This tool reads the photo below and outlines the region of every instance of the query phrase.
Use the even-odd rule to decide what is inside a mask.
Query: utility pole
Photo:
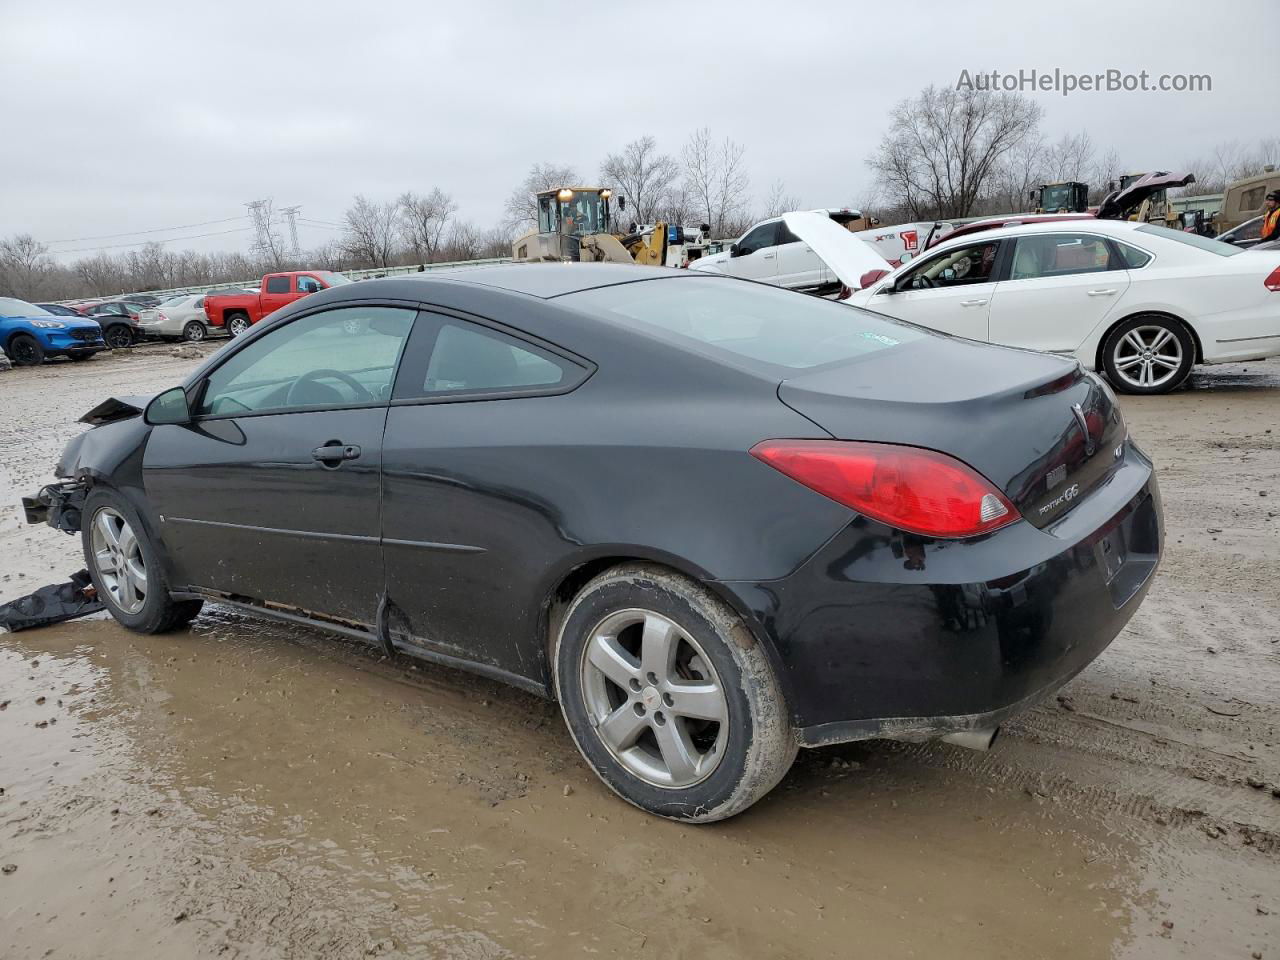
[[[291,241],[291,256],[296,261],[300,260],[300,250],[297,231],[297,224],[296,219],[300,210],[300,204],[280,209],[281,214],[285,218],[289,228]]]
[[[260,256],[265,256],[271,253],[273,246],[271,242],[269,216],[270,200],[256,200],[244,204],[247,208],[255,230],[255,242],[253,246],[254,251]]]

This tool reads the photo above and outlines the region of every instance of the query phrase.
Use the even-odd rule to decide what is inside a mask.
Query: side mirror
[[[737,243],[732,243],[729,248],[729,252],[731,257],[737,257],[742,255]]]
[[[181,387],[174,387],[159,394],[150,401],[144,411],[144,422],[151,426],[170,424],[182,425],[190,423],[192,419],[185,390]]]
[[[915,254],[910,251],[904,251],[899,258],[899,262],[903,264],[910,262],[914,258]]]

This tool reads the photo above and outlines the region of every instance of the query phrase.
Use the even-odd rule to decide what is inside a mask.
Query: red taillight
[[[997,488],[966,464],[937,451],[879,443],[827,440],[767,440],[752,447],[751,454],[800,483],[860,513],[906,531],[933,537],[964,537],[987,533],[1019,519],[1019,512]]]
[[[1280,292],[1280,265],[1265,279],[1264,284],[1269,291],[1276,292]]]

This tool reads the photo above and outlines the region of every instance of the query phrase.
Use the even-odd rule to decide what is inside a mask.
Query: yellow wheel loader
[[[660,223],[625,234],[614,228],[610,188],[573,186],[548,189],[537,194],[538,226],[513,242],[513,259],[518,262],[550,261],[571,262],[615,262],[662,266],[666,265],[672,243],[666,223]],[[619,198],[619,209],[625,208],[625,199]]]

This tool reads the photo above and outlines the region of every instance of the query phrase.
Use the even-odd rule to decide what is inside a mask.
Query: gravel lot
[[[0,957],[14,958],[330,957],[555,958],[584,955],[678,958],[801,957],[1280,957],[1280,362],[1209,369],[1173,396],[1123,400],[1131,431],[1157,462],[1169,529],[1166,558],[1147,601],[1113,645],[1057,697],[1007,727],[993,753],[877,741],[804,752],[773,795],[731,822],[697,829],[655,820],[614,799],[581,763],[553,705],[459,672],[397,659],[306,629],[266,624],[209,606],[190,631],[152,639],[125,632],[104,616],[0,639]],[[153,348],[0,375],[0,600],[62,578],[82,566],[78,538],[22,524],[18,496],[42,485],[79,415],[111,393],[151,393],[177,382],[196,361]]]

